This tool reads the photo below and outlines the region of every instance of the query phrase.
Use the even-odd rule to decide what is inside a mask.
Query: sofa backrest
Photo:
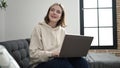
[[[29,55],[29,42],[28,44],[29,39],[25,40],[27,39],[20,39],[18,40],[14,40],[2,42],[0,42],[1,45],[5,46],[8,51],[13,57],[17,62],[21,68],[27,68],[29,65],[30,56]]]

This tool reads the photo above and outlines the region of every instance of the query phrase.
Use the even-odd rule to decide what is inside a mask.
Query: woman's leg
[[[84,58],[80,57],[78,58],[69,58],[70,63],[75,67],[73,68],[89,68],[89,64],[88,63]]]
[[[36,67],[34,68],[73,68],[71,64],[69,63],[68,59],[58,58],[57,58],[50,60],[51,61],[41,63]]]

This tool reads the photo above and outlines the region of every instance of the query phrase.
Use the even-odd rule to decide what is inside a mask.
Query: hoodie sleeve
[[[29,50],[30,54],[31,61],[34,63],[35,62],[43,62],[48,60],[50,56],[51,58],[52,54],[50,51],[46,51],[45,52],[44,47],[42,43],[41,34],[40,25],[37,25],[33,30],[31,38],[31,40],[29,48],[30,52]]]

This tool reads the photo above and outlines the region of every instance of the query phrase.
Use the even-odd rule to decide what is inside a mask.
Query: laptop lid
[[[91,45],[93,39],[94,38],[89,36],[85,36],[71,35],[66,35],[64,39],[62,47],[60,53],[59,57],[79,57],[86,56]]]

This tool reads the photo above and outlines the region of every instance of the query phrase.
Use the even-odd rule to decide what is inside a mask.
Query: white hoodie
[[[32,33],[31,39],[30,46],[29,48],[30,52],[31,63],[40,62],[44,62],[49,60],[49,57],[53,56],[52,55],[52,51],[60,51],[64,38],[65,34],[65,31],[63,27],[59,26],[55,28],[53,28],[44,22],[40,22],[42,23],[38,23],[35,27]]]

